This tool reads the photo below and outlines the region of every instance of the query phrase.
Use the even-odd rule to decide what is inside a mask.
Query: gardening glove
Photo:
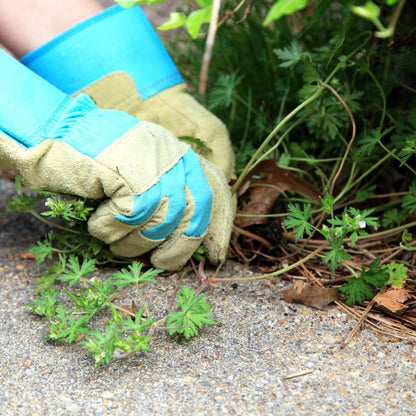
[[[228,179],[232,176],[234,167],[234,157],[227,129],[223,123],[188,94],[182,78],[156,33],[140,7],[136,6],[126,10],[119,6],[113,6],[69,29],[39,48],[30,52],[22,58],[21,62],[67,94],[83,92],[91,96],[99,107],[107,109],[116,109],[126,112],[143,120],[154,122],[165,127],[178,137],[186,136],[201,139],[202,147],[191,143],[194,150],[221,169]]]
[[[232,219],[231,197],[224,175],[213,165],[195,154],[189,146],[178,140],[164,127],[137,119],[120,111],[99,109],[87,95],[81,93],[74,99],[59,90],[26,68],[4,52],[0,50],[0,66],[2,73],[0,84],[0,164],[19,171],[25,184],[34,189],[69,194],[104,200],[89,220],[88,226],[91,234],[109,244],[112,251],[119,256],[133,257],[151,251],[151,261],[155,267],[167,270],[175,270],[182,267],[202,242],[208,250],[208,257],[214,263],[224,261],[231,231]]]

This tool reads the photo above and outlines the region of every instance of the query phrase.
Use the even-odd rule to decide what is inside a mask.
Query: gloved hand
[[[234,174],[234,156],[227,129],[221,121],[203,107],[188,93],[182,78],[154,30],[139,6],[124,9],[119,6],[114,6],[82,22],[58,36],[46,44],[24,56],[21,61],[32,70],[66,93],[71,94],[82,91],[91,96],[100,108],[121,110],[144,120],[154,122],[165,127],[177,137],[189,136],[199,138],[208,149],[192,145],[193,149],[220,168],[228,179]]]
[[[63,93],[20,64],[4,52],[0,51],[0,65],[2,72],[0,110],[0,164],[19,171],[25,184],[34,189],[53,191],[104,200],[88,222],[90,233],[109,244],[112,251],[118,255],[133,257],[152,250],[151,261],[155,267],[167,270],[175,270],[183,266],[202,242],[207,246],[209,259],[215,264],[225,259],[232,223],[232,210],[230,194],[223,174],[212,164],[199,157],[186,145],[178,140],[165,128],[149,122],[141,122],[134,117],[116,110],[100,110],[87,95],[81,94],[74,99]]]

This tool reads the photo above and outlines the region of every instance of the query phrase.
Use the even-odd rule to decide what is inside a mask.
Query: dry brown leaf
[[[26,251],[20,254],[20,257],[23,259],[36,259],[36,255],[30,252]]]
[[[251,184],[247,191],[249,196],[250,204],[245,205],[239,213],[253,215],[254,217],[238,217],[235,222],[239,227],[245,227],[255,224],[265,224],[269,220],[266,218],[255,218],[256,215],[271,214],[275,201],[282,192],[291,190],[301,193],[315,202],[319,202],[319,194],[312,185],[302,180],[295,174],[277,165],[274,160],[269,159],[261,162],[256,167],[248,176],[240,189],[247,189],[247,183]],[[263,174],[261,180],[253,177],[259,174]]]
[[[409,307],[403,303],[412,296],[411,295],[408,290],[404,289],[392,289],[384,293],[380,293],[375,296],[374,299],[378,305],[383,307],[394,313],[408,308]]]
[[[139,310],[139,309],[134,301],[135,300],[132,300],[131,305],[131,307],[125,306],[123,304],[122,308],[121,313],[124,318],[128,316],[130,316],[134,317],[136,312]]]
[[[319,309],[326,309],[327,305],[337,300],[338,294],[338,288],[328,288],[313,286],[306,283],[302,281],[297,281],[292,288],[288,289],[284,291],[284,298],[286,302],[291,303],[300,303],[312,307]]]

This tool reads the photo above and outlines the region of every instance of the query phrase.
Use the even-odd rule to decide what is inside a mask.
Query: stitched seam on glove
[[[92,100],[86,96],[80,96],[77,100],[73,100],[68,95],[52,113],[47,121],[43,125],[42,127],[38,128],[23,139],[24,144],[29,147],[33,147],[47,139],[51,139],[64,140],[70,131],[75,128],[76,124],[84,121],[84,117],[91,111],[95,109],[96,107]]]

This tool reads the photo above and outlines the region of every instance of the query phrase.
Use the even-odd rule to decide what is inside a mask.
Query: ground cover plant
[[[52,225],[55,229],[30,250],[39,264],[46,262],[48,266],[38,279],[38,295],[30,305],[33,312],[44,317],[49,323],[48,341],[80,342],[93,356],[97,365],[150,348],[150,340],[157,329],[165,328],[171,335],[189,338],[197,334],[203,324],[213,324],[209,300],[201,292],[212,283],[246,280],[253,281],[281,276],[297,283],[285,295],[285,299],[321,308],[333,302],[358,319],[358,323],[350,337],[363,322],[378,331],[393,337],[416,341],[416,271],[415,267],[416,185],[416,41],[415,14],[409,2],[390,0],[377,2],[280,0],[276,2],[243,1],[239,3],[199,0],[174,10],[162,29],[183,28],[167,45],[175,61],[199,99],[225,122],[230,132],[237,159],[236,168],[237,177],[229,184],[239,200],[229,257],[257,271],[254,277],[220,278],[204,269],[204,247],[199,249],[190,264],[201,284],[194,289],[185,286],[177,288],[176,302],[166,316],[153,316],[141,291],[142,285],[153,285],[162,271],[150,269],[145,258],[131,261],[114,257],[103,244],[88,235],[85,222],[97,203],[64,196],[38,193],[31,196],[23,192],[17,176],[18,196],[8,202],[8,212],[29,212]],[[106,264],[120,264],[120,270],[105,280],[93,276],[96,268]],[[132,307],[118,304],[116,297],[124,287],[135,288]],[[108,314],[103,327],[94,327],[98,314]],[[47,202],[40,215],[34,206],[40,200]],[[125,6],[138,2],[120,1]]]

